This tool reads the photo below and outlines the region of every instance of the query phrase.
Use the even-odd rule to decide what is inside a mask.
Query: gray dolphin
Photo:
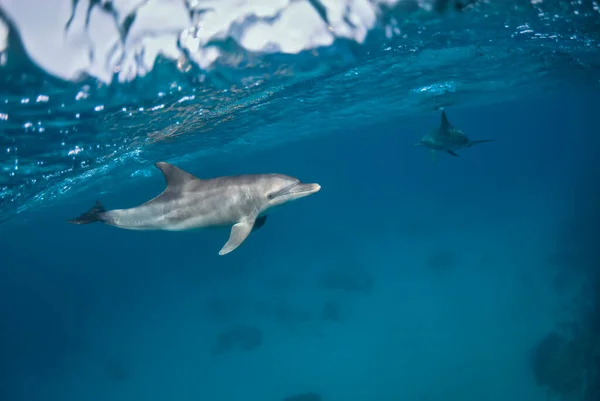
[[[158,230],[177,231],[233,225],[229,239],[220,251],[219,255],[230,253],[242,244],[251,232],[265,224],[268,210],[294,200],[308,196],[319,191],[321,187],[317,183],[306,184],[293,177],[279,174],[264,174],[229,176],[207,179],[200,179],[185,171],[165,162],[159,162],[154,165],[163,172],[166,182],[166,188],[160,195],[137,207],[126,209],[118,209],[107,211],[99,201],[89,211],[74,219],[67,221],[73,224],[87,224],[99,221],[120,228],[134,230]]]
[[[432,158],[434,162],[437,162],[437,151],[444,151],[454,156],[458,156],[456,151],[462,148],[473,146],[480,143],[494,141],[494,139],[480,140],[471,140],[460,130],[451,125],[447,119],[446,112],[442,109],[441,122],[440,127],[432,129],[429,133],[423,136],[419,142],[414,145],[417,146],[422,146],[430,149]]]

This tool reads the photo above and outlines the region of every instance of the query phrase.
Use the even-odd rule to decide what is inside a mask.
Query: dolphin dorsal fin
[[[192,181],[198,180],[198,178],[191,174],[175,166],[165,162],[157,162],[155,165],[164,175],[168,189],[178,188]]]
[[[448,131],[449,130],[453,128],[453,126],[449,123],[445,110],[442,110],[440,132],[441,135],[445,135]]]

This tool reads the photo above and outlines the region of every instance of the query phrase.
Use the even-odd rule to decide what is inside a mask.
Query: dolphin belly
[[[447,148],[448,147],[444,144],[438,143],[430,143],[425,146],[433,150],[440,151],[445,151]]]
[[[130,209],[117,209],[105,212],[102,216],[102,221],[106,224],[124,229],[133,230],[164,230],[168,223],[166,220],[164,215],[150,213],[150,211],[139,208],[132,208]]]
[[[147,204],[134,208],[113,210],[103,213],[102,219],[104,223],[124,229],[135,230],[151,230],[182,231],[212,227],[231,226],[240,220],[245,214],[231,202],[223,201],[219,204],[211,202],[194,205],[182,201],[172,202]]]
[[[105,223],[119,228],[131,230],[156,230],[181,231],[196,228],[200,228],[206,225],[211,225],[211,221],[206,221],[205,216],[195,216],[184,208],[164,208],[157,205],[151,206],[144,206],[128,209],[119,209],[108,211],[103,214],[102,219]]]

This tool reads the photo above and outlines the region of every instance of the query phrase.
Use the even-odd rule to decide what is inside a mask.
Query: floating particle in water
[[[69,156],[74,155],[76,155],[83,151],[83,148],[81,148],[78,146],[76,146],[76,147],[68,152],[68,154]]]

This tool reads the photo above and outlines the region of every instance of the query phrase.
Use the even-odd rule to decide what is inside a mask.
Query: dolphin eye
[[[275,194],[273,193],[269,193],[267,196],[268,199],[273,199],[275,196]]]

